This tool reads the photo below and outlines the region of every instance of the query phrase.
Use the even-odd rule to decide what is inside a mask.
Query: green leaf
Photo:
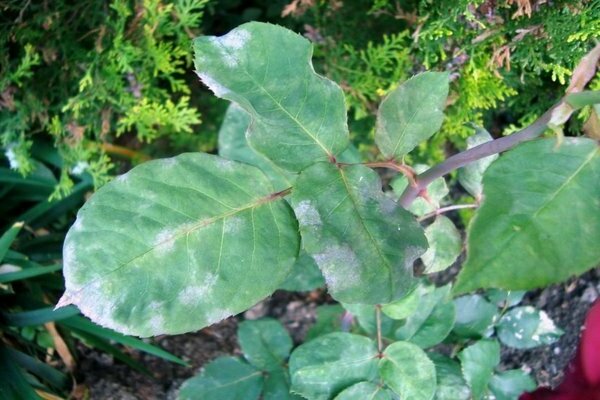
[[[266,177],[255,167],[200,153],[188,153],[169,159],[146,162],[106,185],[94,194],[79,212],[75,223],[67,234],[64,247],[64,272],[67,290],[58,305],[74,304],[95,322],[123,333],[144,336],[179,333],[196,330],[243,311],[274,291],[289,273],[298,252],[299,239],[295,220],[289,207],[285,201],[271,195],[272,188]]]
[[[457,357],[461,360],[463,375],[471,388],[473,400],[480,400],[487,391],[487,386],[491,379],[494,370],[500,361],[500,344],[495,340],[480,340],[461,351]]]
[[[405,295],[413,287],[412,268],[413,262],[425,251],[426,243],[423,231],[410,214],[397,205],[393,200],[383,194],[379,177],[372,169],[359,165],[340,168],[330,163],[318,163],[301,172],[292,194],[292,202],[299,224],[305,250],[312,256],[323,273],[330,292],[336,300],[348,303],[385,304]]]
[[[507,312],[500,320],[497,326],[497,334],[502,343],[508,346],[520,349],[526,349],[553,343],[558,340],[563,333],[553,322],[544,311],[538,310],[530,306],[524,306],[522,307],[516,307]]]
[[[246,136],[251,146],[279,166],[292,171],[299,171],[319,160],[325,160],[338,155],[348,146],[348,132],[343,92],[337,84],[316,74],[311,64],[312,46],[308,40],[299,35],[279,26],[255,22],[251,22],[240,26],[222,37],[200,37],[194,40],[195,64],[199,77],[217,96],[235,102],[250,114],[252,122]]]
[[[477,295],[469,295],[456,298],[454,302],[457,311],[456,316],[456,322],[454,328],[454,333],[460,336],[468,338],[476,338],[489,336],[494,324],[499,316],[497,307],[489,302],[481,296]]]
[[[403,297],[393,302],[382,306],[382,311],[391,318],[398,320],[406,319],[416,311],[417,311],[421,301],[421,296],[431,292],[435,288],[431,285],[419,285]]]
[[[354,304],[343,304],[343,306],[356,320],[367,335],[375,336],[377,333],[377,328],[376,305]],[[381,332],[384,337],[391,337],[398,323],[385,315],[381,315]]]
[[[427,186],[426,191],[427,195],[427,199],[421,197],[417,197],[408,208],[411,213],[417,216],[422,216],[440,208],[441,200],[448,195],[449,190],[444,178],[443,177],[435,180]],[[391,185],[395,195],[399,198],[402,194],[408,185],[408,179],[403,175],[398,175],[391,183]],[[422,173],[429,169],[428,165],[420,164],[413,165],[413,170],[418,174]]]
[[[292,382],[292,391],[312,400],[324,400],[329,399],[347,387],[359,382],[374,380],[377,374],[377,350],[372,340],[368,338],[348,333],[337,332],[321,336],[314,340],[305,343],[298,347],[292,354],[289,362],[289,366]]]
[[[444,117],[443,110],[449,90],[449,73],[426,72],[417,75],[406,81],[393,91],[382,101],[377,114],[377,127],[375,135],[375,141],[384,157],[388,159],[399,159],[412,150],[419,144],[432,136],[441,126]]]
[[[395,342],[386,348],[384,352],[384,357],[380,360],[379,367],[380,375],[383,381],[396,393],[403,399],[420,400],[428,400],[433,399],[436,391],[436,373],[434,364],[427,356],[425,352],[415,345],[407,342]]]
[[[347,388],[334,398],[337,400],[366,400],[364,399],[373,400],[393,400],[388,390],[381,386],[371,382],[360,382]]]
[[[287,370],[281,369],[268,372],[265,377],[262,398],[264,400],[302,400],[302,398],[290,392],[290,384]]]
[[[462,245],[462,240],[459,232],[452,221],[446,217],[441,215],[436,217],[435,221],[425,228],[425,234],[429,243],[429,247],[422,257],[423,264],[425,265],[425,274],[433,273],[445,270],[453,264],[461,253]]]
[[[0,283],[7,283],[22,280],[39,276],[58,271],[62,269],[62,264],[55,264],[57,265],[43,266],[39,266],[20,270],[20,271],[0,273]]]
[[[325,282],[322,274],[312,257],[303,250],[301,250],[289,276],[286,279],[280,286],[280,289],[291,291],[310,291],[318,288],[324,286]]]
[[[341,330],[342,326],[342,319],[345,313],[344,308],[339,304],[334,304],[330,305],[322,305],[317,307],[316,312],[316,322],[308,331],[306,335],[305,341],[308,341],[323,335]]]
[[[250,147],[246,138],[246,133],[251,121],[250,115],[236,104],[232,103],[227,110],[218,135],[218,139],[219,155],[231,160],[243,162],[257,167],[262,170],[271,181],[275,190],[283,190],[291,186],[295,178],[295,175],[281,169],[270,160]]]
[[[267,318],[259,320],[248,320],[240,323],[237,334],[240,346],[246,360],[261,370],[270,371],[280,369],[289,355],[293,345],[291,337],[284,327],[277,320]]]
[[[452,330],[455,322],[455,312],[456,314],[454,303],[448,299],[445,299],[436,304],[432,312],[420,327],[418,331],[411,337],[409,341],[424,349],[432,347],[442,342],[449,334]]]
[[[450,299],[449,295],[450,291],[450,286],[445,286],[436,289],[432,292],[421,296],[419,306],[416,312],[408,317],[403,325],[395,331],[395,335],[396,339],[409,341],[421,347],[426,348],[439,343],[446,338],[454,326],[455,314],[454,305]]]
[[[41,399],[32,388],[14,359],[14,356],[4,344],[0,343],[0,398],[11,399],[36,400]]]
[[[485,172],[489,165],[499,157],[495,154],[470,163],[458,170],[458,180],[465,190],[477,199],[481,198],[483,190],[482,180]],[[473,125],[476,134],[467,138],[467,150],[472,148],[493,140],[493,137],[483,128]]]
[[[0,238],[0,261],[2,261],[6,255],[11,245],[16,238],[18,234],[23,226],[23,222],[17,222],[12,225]]]
[[[73,306],[70,306],[55,310],[51,307],[8,314],[2,314],[2,316],[8,325],[13,326],[20,327],[41,325],[53,321],[57,321],[74,316],[79,314],[79,310]]]
[[[470,400],[471,394],[466,382],[463,377],[459,363],[450,358],[437,353],[428,353],[428,357],[433,361],[436,369],[437,383],[437,388],[434,399],[437,400]]]
[[[499,307],[512,307],[520,303],[527,291],[508,291],[497,289],[488,289],[485,293],[485,295],[490,301],[494,303]]]
[[[221,357],[209,363],[199,375],[185,381],[180,390],[178,400],[249,400],[258,399],[262,391],[263,385],[263,379],[262,372],[256,369],[238,358],[232,357]]]
[[[468,239],[468,257],[459,275],[455,289],[455,293],[463,293],[478,288],[498,287],[503,289],[526,290],[562,281],[575,274],[579,274],[600,264],[600,184],[600,148],[594,140],[580,138],[566,138],[558,149],[556,140],[544,139],[522,144],[504,155],[490,166],[484,179],[484,200],[469,228]],[[577,238],[576,246],[564,238]]]
[[[125,345],[178,364],[186,366],[187,365],[184,361],[170,353],[158,347],[133,337],[123,335],[106,328],[101,327],[80,316],[74,316],[60,321],[60,323],[69,327],[77,329],[108,340]]]
[[[526,392],[530,392],[536,389],[536,384],[532,377],[520,369],[516,369],[500,373],[493,376],[489,384],[489,388],[494,395],[496,400],[518,400],[520,395]]]

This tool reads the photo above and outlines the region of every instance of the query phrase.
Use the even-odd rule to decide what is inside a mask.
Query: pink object
[[[539,388],[530,393],[526,393],[520,396],[519,400],[600,400],[600,300],[597,300],[588,313],[586,319],[578,350],[576,355],[567,368],[563,382],[554,390],[547,388]]]

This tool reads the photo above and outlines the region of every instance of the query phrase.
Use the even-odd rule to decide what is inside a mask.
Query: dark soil
[[[279,319],[290,332],[296,344],[300,344],[309,327],[314,323],[316,306],[332,301],[326,294],[319,290],[306,294],[278,292],[236,318],[230,318],[209,328],[190,334],[154,338],[152,342],[189,362],[189,367],[180,366],[136,351],[129,351],[130,355],[151,371],[151,377],[133,370],[103,353],[80,346],[79,352],[78,385],[74,394],[74,398],[85,398],[87,393],[91,399],[121,399],[130,400],[175,399],[178,389],[184,380],[196,374],[204,364],[221,355],[240,354],[235,335],[238,319],[254,319],[267,316]],[[596,269],[578,278],[573,279],[565,283],[529,293],[523,302],[545,310],[554,322],[566,332],[559,341],[552,345],[526,351],[503,348],[501,367],[505,369],[521,368],[531,370],[540,385],[555,387],[562,379],[564,370],[576,350],[581,327],[588,309],[597,297],[600,289],[600,270]],[[447,278],[457,271],[449,271]]]

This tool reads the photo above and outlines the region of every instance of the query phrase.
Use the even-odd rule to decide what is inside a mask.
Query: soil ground
[[[85,398],[85,393],[92,399],[119,399],[130,400],[175,399],[178,389],[183,381],[197,373],[205,363],[221,355],[239,354],[235,333],[239,317],[252,319],[268,316],[279,319],[290,332],[296,344],[300,344],[309,327],[314,323],[316,306],[332,301],[326,294],[319,290],[311,293],[292,293],[280,291],[237,318],[230,318],[209,328],[190,334],[155,338],[151,341],[189,362],[190,367],[184,367],[135,351],[128,353],[151,370],[151,377],[137,372],[102,353],[81,346],[79,350],[78,386],[73,397]],[[522,302],[545,310],[558,326],[566,332],[561,339],[552,345],[526,351],[503,348],[501,367],[506,369],[519,368],[530,369],[540,385],[555,387],[562,379],[564,370],[576,350],[581,327],[588,309],[597,297],[600,289],[600,268],[562,284],[529,293]],[[456,271],[449,271],[448,277]]]

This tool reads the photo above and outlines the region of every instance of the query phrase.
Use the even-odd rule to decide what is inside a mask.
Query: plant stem
[[[143,161],[147,161],[151,159],[151,157],[143,153],[117,145],[109,143],[102,143],[102,149],[110,154],[114,154],[119,155],[125,157],[129,159],[138,159]]]
[[[522,142],[531,140],[539,136],[547,129],[555,109],[565,103],[562,100],[547,111],[529,126],[514,134],[493,140],[454,155],[441,163],[416,176],[414,186],[410,185],[406,188],[398,201],[406,209],[432,181],[470,163],[491,155],[503,152],[512,148]]]
[[[379,304],[375,306],[376,314],[377,335],[377,339],[378,351],[379,355],[381,356],[383,349],[382,337],[381,326],[381,304],[380,306]]]
[[[461,204],[459,205],[454,205],[440,208],[430,213],[424,215],[417,219],[420,222],[428,219],[432,217],[437,216],[450,211],[462,209],[473,208],[478,208],[480,204]]]
[[[372,168],[385,168],[394,170],[399,172],[403,174],[408,180],[410,186],[416,186],[416,182],[415,180],[416,174],[410,166],[403,164],[398,163],[392,160],[388,161],[378,162],[369,162],[361,164]]]

